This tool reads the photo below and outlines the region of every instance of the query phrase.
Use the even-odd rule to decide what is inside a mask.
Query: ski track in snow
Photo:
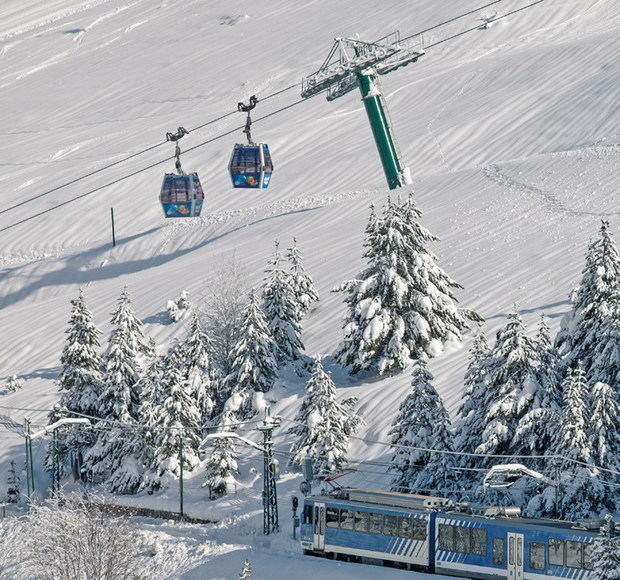
[[[528,195],[533,197],[544,203],[548,211],[555,213],[563,213],[574,216],[586,216],[609,217],[620,215],[620,212],[595,212],[572,209],[559,199],[553,194],[536,186],[527,184],[512,177],[497,164],[492,164],[481,169],[485,177],[506,188],[510,191]]]

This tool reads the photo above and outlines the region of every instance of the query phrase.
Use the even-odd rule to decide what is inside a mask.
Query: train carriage
[[[400,493],[345,488],[330,494],[305,498],[300,531],[301,544],[306,554],[433,572],[444,575],[471,578],[478,580],[557,580],[561,579],[588,580],[593,578],[593,563],[592,556],[595,540],[600,536],[601,520],[587,520],[576,522],[546,519],[521,518],[519,508],[474,507],[464,504],[455,505],[445,498]],[[620,542],[612,526],[610,530],[615,540]]]
[[[428,570],[432,564],[435,509],[449,501],[444,499],[397,493],[360,490],[347,490],[338,496],[321,496],[306,498],[301,526],[301,542],[305,552],[330,557],[339,557],[356,561],[372,561],[415,569]]]
[[[454,512],[436,515],[435,522],[436,547],[435,552],[435,571],[441,574],[485,580],[505,579],[514,580],[533,580],[569,578],[584,580],[590,578],[593,567],[591,555],[601,522],[596,522],[592,530],[575,523],[555,520],[535,519],[516,517],[489,517]]]

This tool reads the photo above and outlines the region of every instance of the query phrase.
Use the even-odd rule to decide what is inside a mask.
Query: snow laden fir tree
[[[307,456],[313,459],[313,469],[316,474],[327,474],[342,468],[346,462],[349,437],[356,432],[361,422],[360,418],[353,410],[357,400],[354,396],[341,402],[337,401],[336,387],[329,374],[324,369],[321,359],[318,355],[313,361],[310,378],[306,384],[306,395],[294,420],[295,425],[287,431],[296,438],[291,450],[292,455],[290,461],[291,466],[299,467]]]
[[[281,256],[277,241],[275,251],[269,262],[270,267],[267,271],[267,276],[265,280],[262,294],[263,306],[263,311],[269,327],[271,335],[276,346],[276,358],[280,366],[301,359],[304,347],[301,340],[301,310],[297,300],[297,295],[291,283],[291,276],[280,266]]]
[[[604,347],[600,343],[609,341],[611,331],[617,327],[618,313],[618,295],[620,291],[620,258],[617,247],[609,230],[609,221],[602,220],[599,237],[588,248],[581,282],[571,295],[572,309],[562,320],[561,330],[556,339],[556,344],[562,358],[562,369],[575,366],[579,360],[584,371],[594,379],[610,384],[618,396],[620,393],[620,385],[618,381],[618,363],[616,358],[615,365],[615,376],[609,372],[614,368],[613,357],[610,352],[604,354]],[[616,356],[620,354],[617,341],[615,348],[611,347]],[[596,369],[597,377],[591,375],[592,366]],[[596,359],[603,356],[603,362]]]
[[[112,491],[127,492],[133,491],[140,484],[137,474],[140,470],[135,455],[137,446],[136,439],[130,431],[137,423],[139,415],[139,395],[137,384],[142,369],[140,359],[144,354],[153,355],[152,346],[145,338],[141,322],[133,312],[128,291],[125,287],[118,300],[118,306],[112,315],[112,326],[107,353],[104,358],[104,386],[97,403],[95,415],[105,420],[105,424],[99,423],[102,428],[93,447],[89,451],[86,458],[87,467],[95,481],[106,481],[110,484]]]
[[[92,314],[87,307],[83,290],[80,288],[78,298],[71,301],[72,308],[66,333],[66,341],[60,358],[61,368],[58,385],[60,394],[59,407],[65,410],[61,415],[73,417],[84,415],[95,417],[99,416],[99,398],[103,389],[102,366],[100,337],[101,333],[93,322]],[[91,431],[80,428],[74,428],[57,433],[60,476],[65,475],[71,466],[77,473],[83,461],[84,455],[93,444],[93,436]],[[56,422],[60,417],[55,414],[50,419],[50,423]]]
[[[259,305],[257,295],[253,289],[250,293],[249,303],[242,313],[239,339],[232,354],[231,370],[224,380],[223,388],[227,399],[224,404],[220,419],[220,423],[224,426],[251,417],[256,409],[256,399],[261,397],[263,393],[269,391],[277,377],[276,346],[271,334],[264,315]]]
[[[297,240],[293,237],[293,245],[287,249],[287,258],[290,264],[290,284],[293,290],[295,297],[300,319],[308,313],[313,303],[320,299],[314,285],[312,278],[305,270],[302,263],[302,256],[301,252],[297,246]]]
[[[344,325],[344,339],[335,354],[338,361],[354,374],[364,369],[380,373],[402,370],[414,360],[438,355],[446,342],[459,342],[470,320],[481,321],[477,314],[457,308],[454,290],[461,288],[437,265],[435,257],[426,246],[439,239],[421,226],[418,220],[421,214],[410,197],[403,203],[389,199],[381,216],[377,216],[372,208],[366,231],[364,256],[368,265],[357,278],[344,283],[336,290],[345,292],[347,308]]]
[[[390,471],[395,472],[391,485],[392,491],[450,496],[450,492],[460,489],[455,469],[457,465],[455,457],[449,416],[439,395],[432,384],[433,376],[427,369],[424,361],[417,361],[413,368],[410,391],[399,407],[399,411],[390,431],[392,450],[392,457]],[[422,449],[434,449],[436,454]]]

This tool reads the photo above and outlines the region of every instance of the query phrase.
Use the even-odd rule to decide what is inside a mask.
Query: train
[[[468,504],[456,504],[445,498],[385,491],[342,488],[325,495],[315,495],[304,498],[300,519],[300,541],[304,554],[348,561],[366,563],[479,580],[535,580],[566,579],[587,580],[593,577],[592,550],[604,521],[591,518],[577,522],[521,517],[519,508],[490,506],[475,507]],[[620,541],[614,532],[614,541]]]

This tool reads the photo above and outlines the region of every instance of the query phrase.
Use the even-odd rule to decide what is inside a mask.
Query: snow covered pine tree
[[[601,527],[601,536],[595,541],[595,545],[592,553],[591,560],[593,568],[593,580],[620,580],[620,543],[617,538],[612,537],[612,530],[614,525],[612,516],[608,514],[605,519],[606,519],[605,525]]]
[[[302,255],[297,246],[297,240],[293,237],[293,246],[287,249],[287,258],[290,264],[290,284],[294,292],[299,312],[299,319],[306,315],[313,303],[320,299],[314,285],[312,278],[305,270],[302,264]]]
[[[486,412],[486,427],[482,436],[482,443],[477,447],[476,453],[509,455],[528,447],[528,442],[514,438],[520,419],[529,412],[537,399],[540,388],[537,382],[534,368],[536,359],[533,343],[527,336],[520,316],[516,309],[509,315],[505,327],[498,331],[495,345],[487,366],[488,371],[487,392],[483,405]]]
[[[99,432],[96,443],[89,451],[85,459],[85,465],[95,481],[106,481],[110,484],[112,491],[123,493],[134,493],[140,486],[142,478],[142,467],[138,456],[142,451],[142,444],[139,430],[135,429],[139,412],[139,396],[137,385],[141,371],[140,354],[152,354],[152,345],[145,339],[141,321],[137,319],[131,308],[131,300],[125,287],[118,300],[118,307],[112,314],[112,326],[107,353],[104,358],[104,387],[98,401],[95,415],[105,421],[97,423],[103,427]]]
[[[276,346],[276,358],[280,366],[301,359],[304,347],[301,340],[301,309],[295,291],[291,285],[291,275],[280,267],[281,256],[279,250],[279,245],[276,240],[274,256],[269,260],[270,267],[267,271],[267,276],[264,282],[262,295],[263,305],[263,311],[274,342]]]
[[[350,435],[356,432],[361,422],[360,417],[352,410],[358,399],[352,397],[338,403],[335,385],[330,376],[323,368],[321,357],[317,355],[313,362],[310,377],[306,384],[306,395],[294,420],[296,424],[287,431],[296,438],[291,450],[290,465],[299,467],[306,456],[312,458],[314,471],[317,475],[330,473],[341,468],[345,464]]]
[[[235,475],[239,473],[238,467],[237,456],[234,449],[234,441],[230,438],[216,438],[213,442],[212,450],[205,466],[206,474],[205,480],[202,486],[208,488],[210,499],[216,499],[231,492],[236,487],[236,483]]]
[[[595,378],[590,372],[595,360],[596,354],[601,355],[599,343],[607,339],[610,325],[617,316],[617,297],[620,290],[620,258],[617,247],[609,230],[609,222],[602,219],[599,238],[589,245],[584,266],[582,279],[578,287],[571,294],[572,309],[562,320],[561,329],[556,339],[556,345],[562,358],[562,370],[569,366],[574,367],[578,360],[589,377]],[[601,376],[594,379],[606,382],[614,389],[618,397],[620,385],[609,382],[606,378]],[[602,370],[599,364],[598,371]]]
[[[239,339],[232,353],[231,371],[224,380],[223,389],[226,394],[226,399],[219,423],[226,424],[251,417],[256,409],[255,399],[262,397],[262,393],[269,391],[277,377],[277,365],[275,357],[276,347],[263,313],[259,306],[256,294],[253,289],[250,293],[249,305],[243,310]]]
[[[449,416],[439,395],[432,384],[433,376],[427,369],[425,361],[417,361],[413,366],[411,389],[400,405],[398,414],[390,430],[392,449],[392,464],[388,470],[395,472],[391,487],[393,491],[449,496],[459,488],[456,470],[457,464],[455,457]],[[412,448],[417,447],[438,450],[437,454]]]
[[[14,460],[10,460],[9,469],[7,479],[7,484],[6,499],[7,503],[18,503],[21,495],[20,488],[20,484],[19,477],[17,473]]]
[[[103,385],[101,372],[102,360],[99,352],[101,347],[100,340],[101,331],[94,325],[92,314],[87,307],[83,290],[80,288],[78,298],[71,301],[72,308],[66,333],[67,337],[60,360],[61,366],[58,387],[60,394],[59,404],[65,411],[62,416],[75,417],[81,414],[97,418],[99,410],[98,404]],[[65,475],[72,466],[76,476],[80,474],[83,458],[95,441],[92,430],[81,427],[73,427],[69,429],[62,429],[58,434],[58,444],[60,476]],[[52,416],[49,422],[53,422],[58,419]]]
[[[464,378],[465,393],[463,402],[457,412],[458,421],[456,431],[455,446],[458,451],[465,453],[475,453],[476,449],[482,442],[482,436],[486,426],[486,416],[487,410],[484,403],[487,393],[487,366],[490,356],[490,349],[482,327],[480,327],[469,351],[469,363]],[[470,456],[465,456],[460,460],[463,467],[477,467],[477,460]],[[473,472],[463,472],[474,477]]]
[[[471,311],[457,309],[453,291],[460,287],[437,265],[435,256],[426,248],[426,244],[438,239],[418,223],[419,213],[411,196],[403,203],[396,203],[389,199],[380,218],[375,215],[373,207],[366,229],[365,254],[369,266],[355,279],[344,283],[335,290],[346,292],[347,313],[344,324],[344,339],[335,354],[337,360],[354,374],[362,370],[372,370],[380,374],[403,369],[414,360],[439,355],[446,342],[458,342],[468,326],[468,320],[481,321],[480,317]]]

